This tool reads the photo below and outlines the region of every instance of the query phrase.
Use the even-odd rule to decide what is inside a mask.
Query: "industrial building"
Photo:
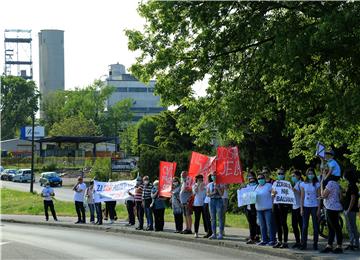
[[[129,98],[133,100],[132,108],[131,109],[134,115],[133,121],[137,121],[141,119],[144,115],[156,115],[167,108],[161,106],[159,96],[154,95],[155,80],[151,80],[148,85],[146,85],[136,79],[133,75],[126,73],[125,66],[121,64],[117,63],[109,66],[109,74],[106,80],[106,84],[115,87],[115,90],[107,101],[107,106],[109,107],[124,99]]]

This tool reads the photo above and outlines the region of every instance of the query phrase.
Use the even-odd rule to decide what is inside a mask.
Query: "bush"
[[[91,169],[89,176],[90,177],[99,181],[108,181],[109,177],[110,179],[111,171],[111,158],[97,158],[94,163]]]
[[[46,164],[42,166],[42,171],[53,171],[57,170],[58,167],[56,163],[49,163],[51,164]]]

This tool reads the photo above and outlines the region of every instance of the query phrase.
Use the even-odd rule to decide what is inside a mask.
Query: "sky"
[[[136,13],[139,0],[104,0],[100,1],[92,0],[5,0],[0,2],[0,47],[1,75],[4,70],[4,29],[32,29],[32,47],[34,80],[39,83],[38,46],[38,32],[43,29],[55,29],[64,30],[65,74],[65,89],[68,90],[89,85],[96,79],[103,78],[108,72],[108,65],[118,62],[125,65],[126,69],[135,62],[136,52],[129,51],[127,47],[128,42],[124,32],[125,29],[134,29],[141,30],[146,21]],[[195,92],[201,95],[205,92],[205,83],[198,83],[195,87]]]

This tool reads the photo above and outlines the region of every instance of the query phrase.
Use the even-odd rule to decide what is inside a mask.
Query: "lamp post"
[[[30,192],[33,193],[33,188],[34,172],[34,136],[35,120],[35,114],[33,111],[32,118],[32,144],[31,161],[31,175],[30,188]]]

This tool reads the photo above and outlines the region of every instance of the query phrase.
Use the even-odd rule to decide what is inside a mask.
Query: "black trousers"
[[[55,213],[54,205],[52,200],[48,201],[44,200],[44,208],[46,220],[50,219],[49,218],[48,212],[48,208],[50,208],[50,210],[55,221],[56,219],[57,221],[56,211]]]
[[[337,245],[341,246],[342,245],[343,237],[339,219],[340,217],[340,212],[342,211],[338,211],[330,210],[326,209],[326,214],[328,227],[329,229],[328,244],[331,245],[333,244],[335,236],[336,234]]]
[[[154,219],[155,223],[155,231],[163,231],[164,225],[164,217],[165,209],[166,208],[158,209],[153,208]]]
[[[75,201],[75,207],[78,218],[78,221],[81,222],[86,223],[86,221],[85,210],[83,202]]]
[[[287,204],[274,204],[273,209],[274,218],[277,230],[278,238],[278,239],[281,243],[283,240],[283,234],[284,236],[284,242],[287,243],[288,241],[288,235],[287,216],[291,205]]]
[[[126,203],[127,210],[128,214],[129,224],[134,225],[135,223],[135,217],[134,210],[135,202],[133,201],[128,200]]]
[[[102,209],[101,202],[99,203],[95,203],[95,208],[97,220],[97,223],[102,224]]]
[[[107,218],[107,214],[106,211],[108,212],[110,219],[111,220],[115,220],[113,219],[117,218],[116,209],[115,210],[116,206],[116,201],[109,201],[105,203],[106,205],[105,214]]]
[[[203,221],[204,219],[204,223],[206,222],[206,225],[204,224],[204,228],[205,228],[205,225],[207,229],[207,230],[204,231],[208,233],[207,234],[211,235],[212,234],[211,223],[211,218],[209,208],[209,203],[204,203],[204,207],[203,205],[204,211],[204,213],[203,217],[204,215]]]
[[[195,220],[194,225],[195,233],[198,233],[199,229],[200,219],[202,215],[204,225],[204,229],[207,234],[208,232],[208,230],[212,228],[210,227],[208,227],[205,218],[205,208],[202,206],[193,206],[193,208],[195,216]]]
[[[257,223],[257,214],[254,203],[251,205],[250,206],[250,210],[248,209],[246,209],[246,216],[249,226],[250,238],[251,240],[255,240],[258,235],[259,238],[260,234],[260,228],[258,224]]]
[[[175,224],[176,230],[180,232],[183,230],[183,214],[181,213],[177,214],[174,214]]]
[[[303,224],[302,217],[300,213],[300,208],[296,209],[292,209],[292,227],[296,242],[296,243],[300,244],[301,242],[302,228]]]
[[[142,205],[142,201],[136,201],[135,203],[136,207],[137,217],[139,223],[138,227],[142,229],[143,228],[144,220],[144,209]]]

